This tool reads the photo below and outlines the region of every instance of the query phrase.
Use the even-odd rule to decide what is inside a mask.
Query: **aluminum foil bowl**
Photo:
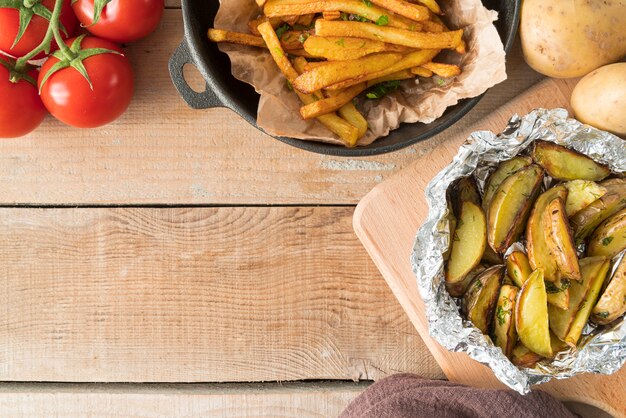
[[[506,358],[501,349],[493,344],[490,338],[484,335],[469,321],[461,317],[459,308],[445,288],[443,271],[444,263],[443,255],[450,244],[449,227],[447,219],[446,191],[450,184],[459,178],[474,174],[481,191],[487,177],[499,162],[511,158],[527,149],[537,139],[554,142],[569,147],[607,165],[615,173],[626,173],[626,142],[612,134],[592,128],[568,117],[567,111],[562,109],[537,109],[522,117],[515,115],[503,132],[497,134],[487,131],[474,132],[460,149],[450,165],[443,169],[427,186],[425,193],[430,208],[428,218],[418,232],[411,260],[420,293],[426,307],[430,335],[448,350],[467,353],[470,357],[490,367],[500,381],[520,393],[528,393],[532,385],[543,383],[553,378],[562,379],[582,373],[610,374],[619,370],[626,361],[626,328],[624,318],[608,326],[598,327],[588,324],[577,347],[559,353],[555,359],[541,361],[533,369],[519,368]]]

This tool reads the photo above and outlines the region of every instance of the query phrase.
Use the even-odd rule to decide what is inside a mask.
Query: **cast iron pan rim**
[[[270,135],[257,125],[256,116],[238,110],[241,108],[240,98],[232,94],[230,90],[219,87],[212,89],[223,106],[232,110],[253,126],[270,136],[282,142],[300,149],[320,154],[344,157],[355,157],[372,156],[396,151],[432,137],[440,133],[456,123],[472,109],[477,105],[484,95],[459,101],[454,108],[454,113],[448,115],[446,122],[428,131],[407,140],[393,144],[369,148],[362,148],[358,147],[352,148],[312,141],[306,141],[293,138]],[[204,40],[199,38],[197,31],[192,30],[192,25],[188,0],[182,0],[182,6],[185,40],[193,61],[207,82],[207,86],[219,86],[213,75],[208,71],[201,58],[201,54],[198,49]],[[503,40],[505,53],[510,52],[517,34],[520,18],[521,0],[514,0],[513,27],[510,31],[508,39]]]

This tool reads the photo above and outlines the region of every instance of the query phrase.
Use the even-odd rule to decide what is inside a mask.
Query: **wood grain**
[[[441,372],[350,228],[353,208],[252,208],[0,209],[0,381],[141,382],[277,381],[311,379],[375,380],[397,371],[415,372],[428,377],[442,378]]]
[[[355,213],[354,224],[356,232],[398,299],[446,375],[451,380],[482,387],[503,387],[488,368],[472,360],[464,354],[449,352],[429,337],[423,303],[419,296],[416,281],[408,261],[412,251],[415,234],[429,211],[422,191],[432,178],[451,161],[470,131],[487,129],[496,132],[501,131],[509,117],[515,113],[523,114],[536,107],[567,107],[574,81],[545,80],[537,86],[494,112],[491,116],[464,133],[442,145],[433,152],[417,159],[413,165],[377,187],[360,202]],[[565,400],[576,400],[594,404],[618,416],[626,415],[626,405],[623,401],[626,395],[626,369],[612,376],[596,376],[586,375],[563,381],[551,382],[539,387]]]
[[[26,138],[0,140],[0,205],[28,204],[39,205],[182,204],[354,204],[377,184],[447,139],[530,86],[540,78],[523,63],[518,46],[509,57],[509,80],[491,91],[474,110],[452,128],[430,140],[393,154],[375,157],[350,159],[322,156],[295,149],[262,134],[228,109],[190,110],[178,95],[170,81],[167,64],[170,55],[183,39],[181,10],[167,9],[159,30],[148,38],[129,47],[128,52],[136,73],[137,92],[128,112],[115,123],[96,130],[82,130],[66,127],[49,117],[35,133]]]
[[[0,384],[0,416],[15,418],[37,417],[96,418],[120,418],[137,417],[146,418],[169,417],[212,417],[216,418],[257,417],[291,417],[314,418],[337,417],[348,404],[366,388],[367,384],[321,382],[323,383],[303,383],[271,384],[181,385],[125,385],[113,384],[103,385],[81,384]]]

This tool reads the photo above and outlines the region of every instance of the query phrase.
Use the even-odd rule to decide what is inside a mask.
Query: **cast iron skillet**
[[[184,22],[185,38],[171,58],[169,64],[170,74],[175,86],[184,100],[194,109],[225,107],[234,111],[255,127],[259,97],[251,86],[235,79],[231,74],[229,57],[218,50],[215,44],[208,42],[206,32],[211,27],[220,4],[217,0],[182,0],[182,9]],[[334,145],[283,137],[274,138],[296,147],[317,153],[340,156],[365,156],[385,153],[397,150],[436,135],[458,121],[478,103],[482,96],[470,99],[466,99],[451,107],[437,120],[429,124],[403,124],[389,135],[365,147],[349,148]],[[499,18],[495,24],[507,52],[510,50],[518,27],[521,0],[482,0],[486,7],[499,12]],[[182,68],[188,63],[196,66],[207,82],[206,91],[199,93],[192,90],[184,80]]]

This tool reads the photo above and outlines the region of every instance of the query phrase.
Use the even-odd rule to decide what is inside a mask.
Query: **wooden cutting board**
[[[504,387],[495,377],[490,369],[471,359],[466,354],[449,352],[429,337],[424,311],[410,263],[410,257],[416,232],[428,214],[428,208],[423,192],[429,181],[444,167],[449,164],[461,145],[472,131],[481,130],[501,131],[514,113],[522,115],[535,108],[569,108],[569,100],[575,81],[554,80],[548,79],[538,84],[465,132],[452,139],[441,144],[429,153],[420,157],[411,165],[393,177],[377,186],[360,201],[354,216],[354,227],[357,235],[382,273],[390,287],[449,380],[479,387],[499,388]],[[588,403],[601,408],[617,417],[626,416],[626,367],[613,376],[587,375],[559,381],[553,381],[537,387],[563,400]]]

